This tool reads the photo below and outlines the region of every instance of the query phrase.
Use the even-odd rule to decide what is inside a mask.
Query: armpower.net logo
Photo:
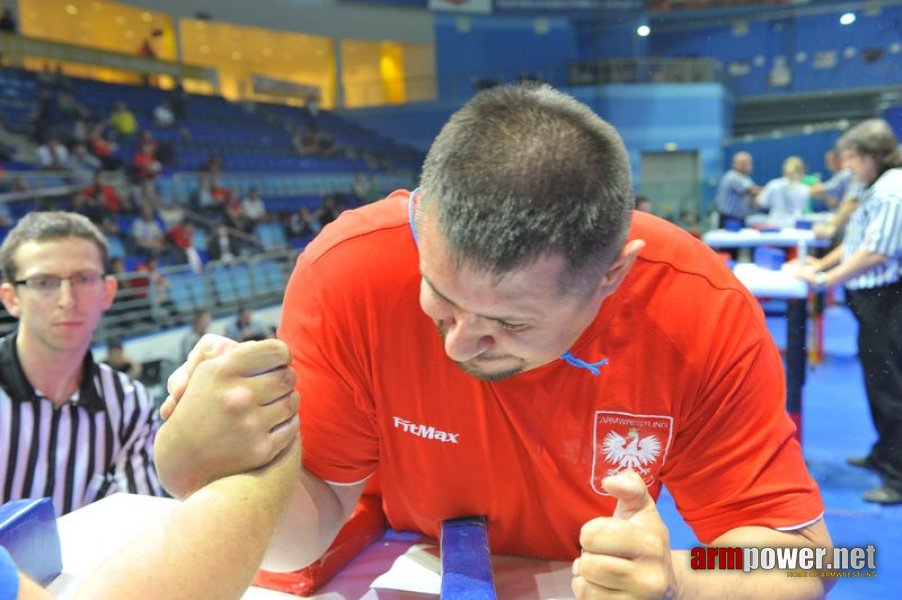
[[[785,571],[788,577],[808,577],[861,578],[876,577],[876,548],[873,544],[865,547],[804,548],[794,547],[779,548],[707,547],[695,547],[690,550],[690,568],[694,570],[734,570],[747,572],[758,571]]]

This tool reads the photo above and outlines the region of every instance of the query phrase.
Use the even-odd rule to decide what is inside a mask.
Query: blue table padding
[[[442,571],[441,593],[439,597],[443,600],[496,600],[496,594],[493,579],[491,559],[485,517],[468,517],[443,521],[440,540]]]
[[[49,498],[14,500],[0,506],[0,543],[8,552],[20,570],[42,585],[48,585],[62,570],[61,551],[54,506]]]

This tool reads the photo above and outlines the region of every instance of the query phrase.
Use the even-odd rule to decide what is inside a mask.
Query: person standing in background
[[[760,187],[756,185],[750,176],[753,169],[753,158],[748,152],[738,152],[733,157],[732,168],[723,175],[719,183],[715,199],[715,204],[720,220],[720,227],[725,227],[727,220],[739,221],[743,226],[746,217],[754,211],[754,202],[760,191]]]
[[[822,289],[844,284],[848,292],[848,302],[859,324],[858,346],[868,400],[878,438],[867,456],[848,458],[849,464],[874,470],[883,477],[883,485],[868,491],[863,496],[866,501],[884,504],[902,504],[902,161],[897,140],[890,126],[882,119],[870,119],[852,128],[839,139],[838,146],[853,178],[864,187],[858,207],[851,215],[841,244],[820,260],[812,260],[800,270],[800,276],[814,287]]]
[[[805,173],[805,164],[798,156],[790,156],[784,162],[782,168],[783,176],[768,182],[757,197],[757,202],[761,207],[769,209],[769,220],[771,224],[780,227],[792,227],[805,211],[810,195],[808,186],[802,183],[802,179]]]

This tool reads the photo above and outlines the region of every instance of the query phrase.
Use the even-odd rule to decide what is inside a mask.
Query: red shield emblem
[[[594,426],[594,452],[591,484],[594,491],[601,495],[608,495],[600,484],[605,477],[630,469],[640,474],[648,487],[652,484],[665,461],[672,440],[673,418],[665,415],[642,415],[613,411],[596,411]]]

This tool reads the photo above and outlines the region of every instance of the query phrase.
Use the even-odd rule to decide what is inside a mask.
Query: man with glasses
[[[0,265],[3,271],[0,298],[9,313],[19,321],[17,329],[0,341],[0,503],[19,498],[51,497],[59,516],[117,491],[163,495],[152,460],[152,446],[158,423],[152,398],[141,383],[92,360],[90,342],[105,310],[111,306],[118,285],[114,277],[105,275],[107,244],[101,232],[86,218],[70,212],[31,212],[18,222],[0,247]]]

